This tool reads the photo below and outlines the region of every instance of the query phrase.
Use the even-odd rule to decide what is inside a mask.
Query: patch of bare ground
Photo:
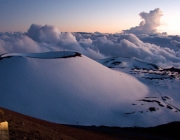
[[[59,124],[53,123],[38,119],[28,116],[12,111],[8,110],[4,108],[0,108],[3,112],[4,113],[3,117],[0,121],[8,121],[9,125],[9,128],[10,140],[113,140],[136,139],[140,140],[153,139],[180,139],[180,137],[178,133],[178,130],[180,130],[180,122],[174,122],[166,125],[162,125],[157,127],[147,128],[138,128],[140,127],[132,128],[108,127],[104,126],[75,126]]]

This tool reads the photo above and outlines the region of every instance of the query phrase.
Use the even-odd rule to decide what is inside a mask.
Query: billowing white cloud
[[[5,53],[19,52],[21,53],[53,51],[65,50],[76,51],[81,53],[93,59],[100,59],[108,57],[134,57],[150,62],[157,64],[164,67],[172,67],[170,66],[180,67],[180,51],[179,47],[180,37],[176,36],[160,35],[161,34],[153,35],[145,35],[123,34],[118,33],[114,34],[92,33],[72,33],[60,32],[58,28],[53,26],[46,25],[44,26],[32,24],[30,28],[28,29],[27,33],[0,33],[0,54]]]
[[[153,44],[147,43],[142,42],[140,39],[133,34],[129,34],[123,35],[123,34],[119,36],[118,41],[119,39],[118,43],[114,43],[106,38],[107,37],[96,38],[98,39],[94,41],[93,44],[94,45],[96,50],[99,50],[99,52],[107,56],[113,56],[130,57],[134,57],[150,62],[157,64],[160,64],[161,66],[168,67],[168,65],[171,61],[171,67],[173,62],[174,64],[174,66],[180,66],[180,59],[178,56],[179,52],[180,54],[180,50],[178,51],[174,51],[173,49],[160,47]]]
[[[65,50],[76,51],[86,55],[86,56],[90,57],[94,59],[99,59],[104,58],[104,55],[100,54],[99,52],[94,50],[90,48],[92,41],[90,38],[86,39],[82,37],[79,41],[79,43],[76,39],[76,36],[72,34],[74,33],[64,32],[60,32],[58,28],[54,26],[45,25],[45,26],[40,25],[32,24],[26,33],[15,32],[11,33],[0,33],[0,54],[6,53],[10,53],[14,52],[19,53],[27,53],[38,52],[53,51],[57,51],[61,50],[61,51]]]
[[[142,12],[139,14],[142,19],[144,19],[140,22],[139,26],[133,27],[128,30],[123,30],[126,32],[136,34],[153,34],[157,32],[157,26],[158,28],[161,24],[160,19],[162,15],[163,15],[161,10],[159,8],[155,8],[157,9],[152,10],[148,13],[144,12]]]
[[[164,47],[165,48],[169,48],[174,50],[177,51],[179,50],[178,42],[180,42],[180,36],[171,36],[165,35],[158,33],[159,34],[149,35],[137,35],[138,38],[142,41],[146,43],[149,43],[154,44],[158,46]]]
[[[43,26],[34,24],[32,24],[28,30],[27,35],[34,40],[38,42],[54,43],[57,43],[59,39],[61,32],[59,32],[59,29],[53,26],[49,26],[47,25]]]
[[[30,38],[24,34],[22,33],[1,33],[0,36],[0,54],[4,53],[21,52],[21,53],[26,52],[36,52],[43,51],[44,48],[40,48],[39,45]]]

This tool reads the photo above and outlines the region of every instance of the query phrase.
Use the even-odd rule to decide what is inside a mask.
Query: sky
[[[0,0],[0,32],[8,32],[19,31],[26,32],[31,24],[52,25],[58,27],[60,31],[65,32],[94,32],[96,31],[104,33],[112,33],[121,32],[122,30],[126,30],[139,25],[142,20],[139,14],[144,11],[148,13],[149,11],[157,8],[161,9],[163,15],[161,18],[161,25],[157,28],[159,32],[166,32],[172,35],[180,35],[180,15],[179,17],[180,10],[179,6],[180,2],[179,0],[172,0],[174,1],[166,0],[153,0],[149,1],[139,0],[128,0],[124,1],[118,0],[37,0]]]

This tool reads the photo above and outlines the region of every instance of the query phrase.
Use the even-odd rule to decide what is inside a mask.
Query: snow
[[[68,58],[59,58],[63,52],[59,56],[55,52],[55,56],[60,59],[39,59],[45,54],[12,54],[4,55],[0,63],[0,79],[3,79],[0,85],[1,93],[1,99],[0,106],[32,116],[54,122],[72,124],[76,124],[76,123],[84,125],[117,125],[124,124],[118,116],[117,111],[124,113],[128,105],[125,103],[143,98],[148,92],[147,87],[131,76],[121,72],[117,72],[113,71],[90,59],[85,56]],[[47,52],[45,58],[49,58],[48,53]]]
[[[144,61],[134,57],[112,57],[105,59],[97,60],[98,62],[104,64],[104,65],[109,67],[113,67],[115,66],[117,68],[132,68],[130,69],[134,68],[143,69],[141,68],[148,69],[153,69],[151,70],[157,69],[161,69],[161,68],[154,64]]]
[[[2,80],[0,84],[0,92],[1,96],[0,101],[0,106],[28,115],[53,122],[59,123],[85,125],[96,125],[119,126],[140,126],[147,127],[180,120],[178,108],[180,105],[178,101],[180,100],[178,93],[179,87],[177,78],[174,85],[169,84],[171,81],[166,82],[170,86],[163,89],[163,83],[159,82],[160,88],[157,87],[157,79],[152,81],[142,78],[144,73],[137,74],[137,72],[133,71],[135,73],[132,77],[129,73],[131,70],[134,63],[138,67],[148,67],[145,69],[158,70],[153,66],[146,62],[141,61],[134,58],[128,59],[116,58],[98,61],[110,67],[112,63],[121,59],[122,63],[113,63],[114,68],[110,69],[91,59],[85,56],[75,52],[54,52],[31,54],[20,54],[16,53],[10,54],[5,54],[0,57],[0,79]],[[157,111],[150,111],[150,107],[154,107]],[[169,94],[170,88],[173,88],[173,93]],[[120,64],[127,64],[121,68]],[[169,107],[174,109],[167,109],[168,105]]]
[[[98,63],[99,62],[115,71],[122,71],[135,77],[147,86],[149,90],[149,93],[147,97],[140,99],[142,100],[137,100],[132,104],[138,108],[137,110],[132,110],[132,111],[128,113],[132,116],[138,115],[138,113],[142,113],[147,115],[147,117],[152,117],[157,120],[161,122],[156,125],[165,123],[165,122],[161,120],[164,120],[168,122],[175,121],[179,121],[180,119],[179,115],[180,111],[180,96],[179,92],[180,88],[180,74],[179,69],[172,68],[168,69],[163,69],[154,64],[142,61],[135,58],[124,58],[118,57],[114,58],[110,58],[102,60],[98,60]],[[148,119],[152,123],[152,118]]]

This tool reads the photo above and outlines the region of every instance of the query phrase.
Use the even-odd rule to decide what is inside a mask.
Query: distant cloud
[[[172,40],[171,43],[180,49],[180,42],[176,41],[177,40]]]
[[[0,36],[0,54],[5,53],[14,53],[19,52],[17,53],[30,52],[37,52],[42,51],[40,47],[39,49],[39,45],[30,38],[24,34],[22,33],[16,32],[18,33],[1,33]]]
[[[54,46],[52,47],[56,50],[67,50],[76,51],[86,55],[89,57],[98,59],[103,58],[105,57],[91,49],[87,49],[91,46],[88,45],[92,43],[92,40],[90,39],[84,39],[79,33],[79,38],[76,39],[76,35],[75,37],[72,33],[66,32],[60,32],[58,28],[54,26],[48,25],[43,26],[41,25],[32,24],[28,30],[27,35],[28,36],[34,40],[42,44],[46,44],[46,46]],[[51,49],[53,48],[48,48]]]
[[[133,34],[129,34],[123,35],[124,34],[120,35],[119,34],[118,43],[113,43],[110,39],[109,41],[106,37],[96,38],[98,39],[94,41],[93,44],[96,50],[100,50],[98,51],[106,56],[134,57],[150,62],[157,64],[164,67],[168,67],[168,65],[172,66],[173,65],[177,67],[179,67],[180,65],[180,60],[179,53],[180,55],[180,50],[176,51],[167,47],[163,48],[159,46],[153,45],[155,44],[145,43],[143,42],[137,37]]]
[[[163,17],[162,11],[158,8],[153,10],[152,9],[149,13],[143,12],[142,12],[138,15],[140,15],[140,17],[144,20],[140,22],[139,26],[133,27],[128,30],[123,30],[128,33],[139,34],[152,34],[157,32],[157,26],[158,28],[161,24],[160,19],[162,15]]]
[[[180,50],[179,49],[178,41],[179,43],[180,41],[180,36],[170,36],[158,34],[156,34],[152,35],[148,36],[150,35],[137,35],[138,38],[142,41],[146,43],[149,43],[154,44],[158,46],[165,47],[163,48],[167,47],[176,51]]]

